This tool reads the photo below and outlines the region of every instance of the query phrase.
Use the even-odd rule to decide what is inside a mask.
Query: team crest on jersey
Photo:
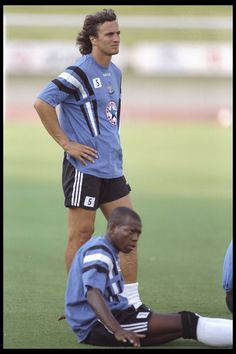
[[[115,102],[113,101],[109,101],[106,107],[106,116],[109,122],[113,125],[117,125],[117,107]]]

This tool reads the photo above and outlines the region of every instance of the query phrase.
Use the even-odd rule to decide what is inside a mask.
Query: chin
[[[120,252],[127,254],[131,252],[131,249],[122,249],[124,250],[120,250]]]

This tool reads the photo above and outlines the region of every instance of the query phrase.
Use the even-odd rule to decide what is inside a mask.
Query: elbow
[[[42,112],[46,111],[48,112],[54,110],[54,107],[49,104],[46,102],[38,98],[37,98],[34,103],[33,106],[37,112]]]
[[[41,100],[37,99],[36,100],[33,105],[33,106],[37,112],[40,110],[41,102]]]

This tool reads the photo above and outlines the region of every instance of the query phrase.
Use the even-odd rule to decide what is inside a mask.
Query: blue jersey
[[[97,320],[97,316],[88,303],[86,298],[88,287],[98,288],[103,295],[106,303],[110,310],[123,310],[129,307],[127,298],[120,295],[124,288],[123,278],[120,269],[117,249],[103,236],[99,236],[92,238],[79,249],[74,257],[70,270],[68,274],[65,301],[65,313],[67,321],[77,336],[79,341],[83,341],[87,336]]]
[[[96,62],[91,54],[83,56],[76,61],[74,65],[67,68],[55,79],[50,82],[47,86],[37,97],[54,107],[59,105],[59,122],[61,127],[65,132],[69,140],[93,147],[98,153],[98,159],[95,159],[95,163],[87,162],[86,167],[78,160],[67,154],[67,158],[78,171],[102,178],[116,178],[123,175],[122,151],[119,132],[120,120],[121,88],[121,71],[111,62],[107,68],[100,65]]]
[[[222,285],[223,289],[227,292],[233,289],[233,242],[232,239],[227,249],[224,260],[223,268],[222,281]]]

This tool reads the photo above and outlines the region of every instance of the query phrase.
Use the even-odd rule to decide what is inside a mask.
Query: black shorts
[[[148,325],[149,319],[152,313],[150,309],[140,307],[136,311],[132,305],[127,310],[117,311],[112,311],[113,315],[120,324],[123,329],[130,330],[136,332],[140,334],[147,334],[148,330]],[[117,341],[115,337],[102,323],[98,321],[94,326],[89,334],[83,342],[84,343],[97,346],[120,347],[126,347],[128,346],[133,347],[133,343]],[[140,340],[142,346],[142,342],[145,343],[145,338]]]
[[[62,182],[65,199],[65,203],[64,203],[66,207],[80,207],[86,209],[95,210],[100,207],[101,204],[110,202],[118,199],[128,195],[131,189],[124,176],[116,178],[108,179],[100,178],[87,174],[80,173],[64,156],[63,165],[62,178]]]

